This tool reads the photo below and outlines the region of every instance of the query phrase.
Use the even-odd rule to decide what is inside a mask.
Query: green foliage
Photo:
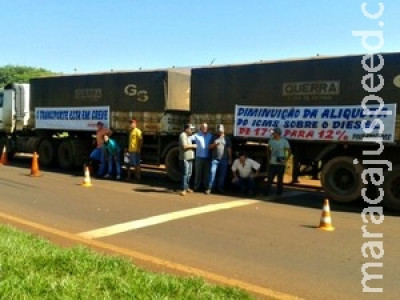
[[[0,68],[0,88],[4,86],[9,83],[28,83],[31,78],[33,78],[45,76],[54,75],[55,73],[45,69],[41,68],[37,68],[25,66],[10,65],[6,65]]]

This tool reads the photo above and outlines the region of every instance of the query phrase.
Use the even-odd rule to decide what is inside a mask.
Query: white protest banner
[[[269,138],[273,128],[278,127],[282,130],[282,134],[285,138],[298,140],[345,141],[353,141],[362,142],[365,137],[381,137],[384,143],[394,143],[395,131],[396,104],[385,104],[383,108],[378,105],[367,105],[366,110],[360,105],[339,106],[287,107],[268,107],[236,105],[235,112],[234,136],[265,138]]]
[[[35,110],[35,128],[40,129],[74,130],[95,131],[97,123],[99,121],[104,123],[105,127],[109,127],[110,111],[109,106],[97,106],[95,107],[54,107],[50,108],[46,107],[37,107]]]

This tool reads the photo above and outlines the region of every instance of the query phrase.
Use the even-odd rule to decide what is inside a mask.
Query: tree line
[[[42,68],[38,68],[26,66],[12,65],[6,65],[1,67],[0,68],[0,88],[4,87],[7,83],[28,83],[31,78],[47,76],[57,74],[53,72]]]

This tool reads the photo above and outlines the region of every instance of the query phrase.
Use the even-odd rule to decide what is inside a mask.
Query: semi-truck
[[[46,167],[57,163],[61,168],[66,169],[82,166],[88,158],[93,145],[93,134],[96,130],[96,124],[100,121],[113,130],[113,136],[122,148],[126,147],[130,120],[135,118],[143,133],[144,142],[141,156],[142,163],[176,165],[177,137],[189,116],[190,69],[171,68],[163,70],[135,71],[62,75],[31,79],[29,84],[8,84],[0,92],[0,148],[6,145],[9,157],[18,152],[38,152],[40,165]],[[172,178],[177,175],[177,167],[169,167],[169,174]]]
[[[310,58],[260,62],[248,64],[203,67],[192,69],[191,106],[191,117],[193,122],[197,124],[205,122],[214,127],[219,123],[225,124],[227,133],[233,135],[234,145],[252,142],[261,147],[256,152],[259,160],[268,160],[268,153],[261,146],[269,141],[273,127],[281,127],[284,137],[288,139],[293,153],[293,181],[297,181],[299,176],[304,175],[320,180],[325,193],[333,200],[341,202],[350,202],[363,197],[372,203],[384,195],[383,203],[391,209],[400,210],[400,124],[396,108],[400,101],[400,53],[384,53],[372,55],[352,55],[336,57],[324,57],[318,56]]]
[[[191,118],[194,123],[206,122],[212,127],[221,122],[226,125],[227,133],[232,135],[235,145],[253,142],[259,145],[256,156],[262,161],[268,160],[268,153],[260,147],[268,142],[273,128],[280,127],[284,137],[289,140],[293,155],[293,179],[295,183],[302,174],[320,180],[326,195],[333,200],[341,202],[348,202],[363,198],[372,203],[377,203],[384,196],[383,204],[391,209],[400,210],[400,124],[396,108],[400,101],[400,53],[381,53],[383,54],[353,55],[334,57],[323,57],[317,56],[312,58],[261,62],[247,64],[205,67],[192,69],[191,88]]]
[[[399,148],[400,132],[397,109],[400,99],[400,53],[383,53],[379,54],[327,57],[316,56],[311,58],[271,61],[262,61],[255,63],[182,69],[174,68],[164,70],[63,75],[32,79],[29,84],[8,84],[0,93],[0,147],[6,145],[10,155],[16,152],[38,152],[40,163],[46,167],[55,163],[65,169],[81,166],[91,151],[96,122],[100,120],[113,130],[113,134],[122,148],[126,145],[130,119],[136,118],[144,134],[142,162],[149,164],[165,164],[168,176],[175,181],[179,180],[181,172],[178,162],[178,136],[184,124],[189,121],[198,127],[205,122],[213,132],[219,123],[225,124],[225,132],[232,137],[234,150],[245,149],[267,170],[269,161],[268,142],[272,128],[281,127],[284,137],[289,140],[293,154],[292,171],[293,183],[303,174],[319,180],[328,197],[339,202],[349,202],[363,197],[372,201],[384,195],[384,206],[400,211],[400,163]]]

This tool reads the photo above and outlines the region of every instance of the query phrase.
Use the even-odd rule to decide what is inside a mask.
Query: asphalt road
[[[94,185],[90,188],[82,187],[83,174],[70,174],[41,171],[42,176],[37,178],[29,177],[29,167],[23,164],[18,166],[0,166],[0,223],[9,223],[44,236],[63,245],[83,243],[98,249],[129,256],[138,264],[153,270],[190,275],[200,275],[209,280],[225,284],[233,284],[246,288],[261,298],[275,297],[282,299],[398,299],[398,285],[400,281],[399,243],[400,217],[386,212],[384,220],[380,225],[366,224],[369,232],[383,233],[383,238],[362,238],[362,204],[345,205],[331,204],[331,213],[335,232],[326,232],[316,228],[320,220],[324,194],[320,191],[286,188],[283,199],[279,202],[267,197],[259,196],[251,199],[233,194],[227,195],[207,195],[196,193],[183,197],[178,195],[175,185],[170,183],[162,172],[146,172],[141,183],[133,183],[91,179]],[[383,274],[383,279],[369,281],[367,286],[383,288],[383,293],[363,293],[361,266],[369,262],[382,262],[384,267],[367,269],[370,274]],[[370,257],[364,258],[361,251],[362,245],[369,241],[383,242],[384,256],[380,259],[371,258],[371,250],[366,250]]]

